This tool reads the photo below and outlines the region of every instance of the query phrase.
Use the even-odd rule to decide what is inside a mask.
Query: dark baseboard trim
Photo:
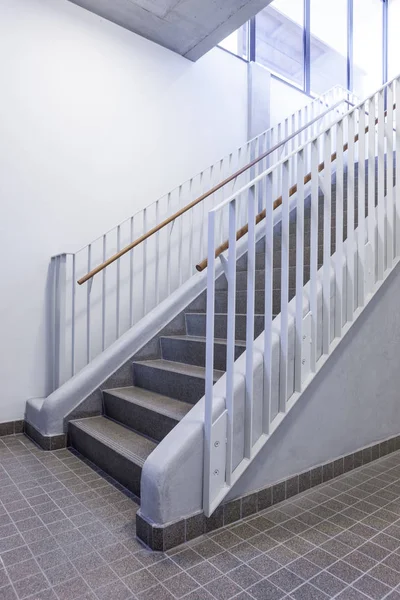
[[[32,425],[26,421],[24,423],[24,433],[30,438],[45,451],[57,450],[67,447],[67,435],[65,434],[50,436],[45,436],[40,432]]]
[[[22,420],[16,420],[18,421],[13,421],[0,423],[0,437],[24,433],[24,421]]]
[[[265,488],[219,506],[210,518],[206,518],[202,512],[197,514],[163,526],[156,525],[146,520],[139,509],[136,518],[137,537],[153,551],[166,551],[183,543],[257,513],[318,485],[324,483],[387,455],[400,449],[400,436],[396,436],[353,453],[316,467]]]

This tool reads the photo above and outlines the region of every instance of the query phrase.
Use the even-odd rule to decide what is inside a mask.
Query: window
[[[354,92],[362,99],[375,91],[382,84],[383,70],[382,66],[383,58],[383,25],[382,27],[383,15],[382,0],[354,0],[354,9],[353,54],[354,62],[353,66]]]
[[[398,28],[400,21],[400,0],[390,0],[389,4],[388,23],[388,75],[390,80],[400,74],[400,40],[398,32]]]
[[[219,46],[240,57],[248,60],[249,56],[249,45],[248,41],[249,33],[249,24],[247,23],[234,32],[222,41]]]
[[[347,89],[347,0],[335,0],[331,2],[327,0],[310,0],[310,12],[311,54],[310,62],[311,82],[311,91],[317,94],[322,94],[335,85],[340,85]]]
[[[303,88],[304,74],[303,36],[304,22],[304,10],[302,0],[275,0],[273,3],[259,13],[256,18],[256,61],[277,74]]]

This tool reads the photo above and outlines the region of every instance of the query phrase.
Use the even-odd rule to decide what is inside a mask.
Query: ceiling
[[[193,61],[198,59],[270,3],[272,0],[69,0],[72,2],[94,13],[165,47]]]

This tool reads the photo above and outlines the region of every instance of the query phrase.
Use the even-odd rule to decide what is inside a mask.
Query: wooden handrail
[[[229,241],[227,240],[219,246],[218,246],[215,252],[215,257],[217,257],[229,248]],[[245,225],[237,231],[236,238],[237,241],[248,233],[248,224]],[[206,257],[204,260],[196,265],[197,271],[201,272],[208,266],[208,260]],[[256,216],[255,222],[257,226],[266,216],[266,208]],[[281,196],[275,200],[273,204],[273,210],[282,205],[282,196]],[[289,189],[289,198],[297,192],[297,183]],[[304,185],[310,182],[313,176],[310,171],[304,178]],[[324,161],[318,165],[318,173],[324,170]],[[331,162],[335,161],[337,157],[337,152],[334,152],[331,156]],[[348,142],[346,142],[343,147],[343,152],[348,151]],[[354,138],[355,144],[359,139],[359,134],[356,134]],[[369,130],[369,125],[364,129],[366,134]],[[387,110],[385,110],[384,115],[386,118],[387,114]],[[393,108],[396,109],[396,103],[394,103]],[[378,122],[377,118],[375,120],[375,126]]]
[[[181,209],[157,225],[102,263],[77,281],[80,286],[130,251],[136,247],[179,217],[238,177],[290,141],[299,134],[342,104],[347,99],[342,99],[322,113],[287,137],[237,171]]]

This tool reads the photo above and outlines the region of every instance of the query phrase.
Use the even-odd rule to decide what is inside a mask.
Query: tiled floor
[[[218,531],[164,554],[155,554],[146,550],[136,541],[134,526],[137,506],[133,499],[116,488],[76,456],[65,450],[46,453],[37,448],[23,435],[0,439],[0,600],[172,600],[179,598],[195,600],[322,600],[335,597],[341,600],[400,600],[400,452],[388,456],[237,524]]]

